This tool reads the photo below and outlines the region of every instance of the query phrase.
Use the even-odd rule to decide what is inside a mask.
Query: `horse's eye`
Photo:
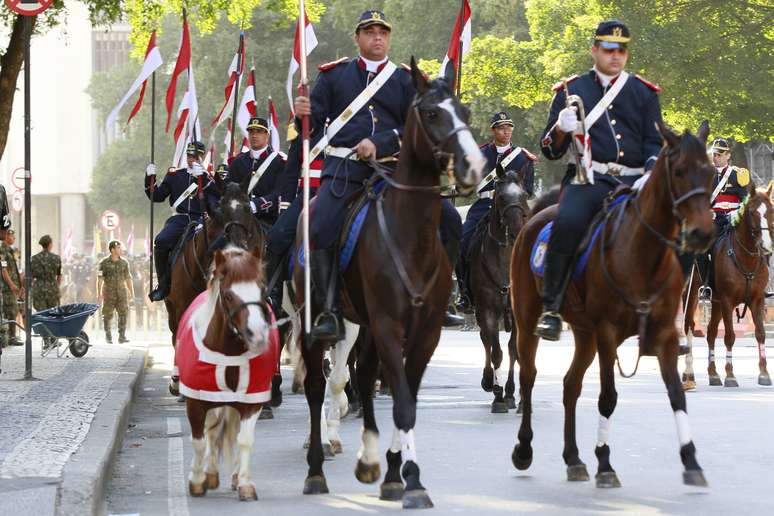
[[[430,120],[435,120],[438,116],[438,111],[436,110],[429,110],[425,113],[427,113],[427,118]]]

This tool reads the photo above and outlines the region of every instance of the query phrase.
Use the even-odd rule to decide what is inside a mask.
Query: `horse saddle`
[[[596,214],[583,237],[576,253],[573,269],[573,281],[581,278],[589,261],[594,245],[606,226],[605,221],[609,218],[613,220],[613,228],[611,240],[606,245],[611,245],[614,240],[620,226],[626,206],[633,197],[632,190],[627,186],[623,185],[612,192],[610,196],[606,199],[602,209]],[[554,222],[550,221],[542,228],[532,248],[530,258],[530,266],[535,275],[542,278],[544,274],[545,257]]]

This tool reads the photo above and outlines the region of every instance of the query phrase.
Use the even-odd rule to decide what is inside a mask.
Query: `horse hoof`
[[[620,488],[621,486],[620,480],[618,479],[617,474],[613,471],[608,472],[601,472],[596,475],[596,488]]]
[[[482,389],[486,392],[492,392],[494,385],[494,371],[490,370],[484,369],[481,381],[481,385]]]
[[[493,401],[491,407],[491,413],[508,413],[508,407],[506,402],[504,401]]]
[[[207,489],[205,483],[199,484],[195,484],[189,481],[189,492],[190,496],[195,497],[202,497],[206,495]]]
[[[205,473],[205,481],[204,483],[207,490],[213,490],[219,488],[219,475],[216,471],[216,473]]]
[[[517,408],[516,402],[514,397],[510,397],[506,396],[505,401],[509,410]]]
[[[168,385],[169,393],[173,396],[179,396],[179,383],[170,380],[169,387]]]
[[[246,485],[240,486],[239,485],[238,490],[239,501],[256,501],[258,498],[256,492],[255,486],[249,484]]]
[[[272,396],[270,400],[270,406],[275,408],[280,406],[282,404],[283,400],[283,396],[281,391],[279,391],[273,395]]]
[[[379,480],[381,474],[380,469],[380,465],[378,462],[373,464],[367,464],[358,459],[355,471],[355,476],[359,482],[366,484],[372,484]]]
[[[682,385],[683,391],[688,391],[695,390],[696,388],[696,382],[692,380],[685,380],[687,381],[683,381]]]
[[[514,448],[512,455],[512,462],[515,468],[519,470],[525,470],[529,468],[532,462],[532,453],[530,449],[529,456],[525,457],[519,457],[520,446],[517,444]]]
[[[708,487],[708,483],[701,470],[688,470],[683,472],[683,483],[686,485],[700,487]]]
[[[349,413],[357,415],[361,409],[361,405],[359,401],[354,401],[349,403]]]
[[[232,475],[231,488],[234,492],[235,491],[238,489],[238,483],[239,483],[238,479],[238,475],[236,473]]]
[[[567,480],[572,482],[583,481],[588,481],[590,478],[585,464],[578,464],[578,465],[567,466]]]
[[[331,447],[334,454],[339,454],[343,453],[343,446],[341,441],[335,440],[331,440]]]
[[[770,376],[767,374],[760,374],[758,378],[758,384],[764,386],[771,386],[772,382]]]
[[[329,443],[325,443],[324,445],[323,443],[323,452],[325,459],[334,458],[335,454],[333,446]]]
[[[380,487],[380,500],[389,501],[401,501],[404,495],[404,485],[400,482],[383,482]]]
[[[724,387],[739,387],[738,381],[733,377],[726,377],[725,381],[724,382]]]
[[[299,383],[293,382],[292,386],[291,387],[291,392],[294,394],[303,394],[303,385]]]
[[[261,420],[269,420],[274,419],[273,412],[273,411],[270,405],[264,405],[261,411],[258,419]]]
[[[709,385],[712,386],[721,386],[722,382],[719,376],[710,376],[709,379]]]
[[[404,509],[422,509],[433,508],[434,506],[426,490],[421,489],[403,492],[402,505]]]
[[[324,476],[320,475],[314,475],[316,476],[311,476],[306,479],[304,485],[303,494],[307,495],[320,494],[325,494],[329,493],[326,480]]]

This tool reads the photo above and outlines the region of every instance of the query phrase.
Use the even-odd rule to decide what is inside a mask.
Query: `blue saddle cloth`
[[[532,248],[530,258],[530,266],[534,274],[542,278],[544,274],[545,257],[554,222],[552,220],[542,228]],[[592,230],[593,232],[590,239],[583,239],[588,242],[576,258],[573,270],[573,279],[578,280],[584,272],[589,260],[596,241],[601,233],[604,226],[603,224],[604,218],[596,221]],[[611,211],[631,196],[627,194],[616,197],[608,207],[607,212]]]

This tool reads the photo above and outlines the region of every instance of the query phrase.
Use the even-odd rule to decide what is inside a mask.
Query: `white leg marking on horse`
[[[678,435],[678,438],[681,446],[688,444],[692,441],[690,426],[687,414],[684,410],[678,410],[674,412]]]
[[[392,436],[392,440],[390,448],[390,452],[397,453],[401,451],[401,445],[400,432],[398,428],[394,427]]]
[[[250,472],[250,456],[255,437],[254,435],[255,425],[261,410],[248,418],[241,421],[239,432],[237,436],[237,441],[239,449],[239,464],[238,485],[242,486],[250,484],[251,477]],[[238,414],[233,417],[239,417]]]
[[[758,344],[759,351],[759,355],[760,359],[765,360],[766,360],[765,342],[762,342]]]
[[[710,349],[708,353],[708,361],[710,365],[714,362],[715,362],[715,354],[713,349]]]
[[[471,132],[457,114],[451,99],[445,99],[438,106],[451,114],[455,130],[465,126],[465,128],[456,133],[456,137],[464,153],[469,165],[466,175],[466,181],[470,184],[478,182],[485,163],[483,156]]]
[[[500,368],[495,369],[495,385],[499,386],[504,387],[507,380],[507,370]]]
[[[726,363],[728,364],[732,364],[732,352],[731,350],[727,350],[726,353]]]
[[[192,438],[193,457],[190,474],[189,475],[189,481],[194,484],[202,484],[205,479],[204,469],[203,466],[206,447],[205,438],[197,439]]]
[[[371,430],[363,428],[362,430],[362,434],[361,438],[362,442],[360,450],[358,452],[358,459],[365,464],[374,464],[379,462],[379,446],[378,441],[379,437],[377,433]]]
[[[767,252],[772,252],[772,242],[770,233],[766,230],[762,230],[762,245],[763,249]],[[761,228],[765,228],[769,226],[766,218],[767,207],[765,204],[761,204],[757,209],[760,219]]]
[[[598,428],[597,447],[601,447],[607,444],[609,440],[610,427],[611,423],[609,418],[599,415]]]
[[[168,437],[168,463],[167,467],[168,475],[168,514],[171,516],[189,516],[188,501],[186,486],[183,480],[185,478],[184,467],[183,438],[178,436],[181,432],[181,423],[179,418],[170,416],[167,420],[167,434],[174,437]]]
[[[693,341],[693,336],[692,331],[689,330],[686,336],[686,343],[688,348],[688,352],[685,358],[686,368],[686,374],[694,374],[693,363],[692,345]]]
[[[412,461],[417,462],[416,453],[416,448],[414,436],[414,431],[413,429],[406,432],[400,431],[401,448],[401,452],[402,458],[404,462]]]

